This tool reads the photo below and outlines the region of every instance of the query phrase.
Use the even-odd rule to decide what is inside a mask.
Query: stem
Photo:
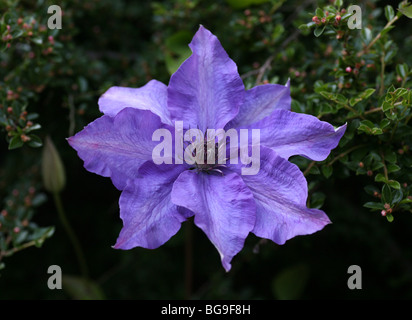
[[[54,200],[57,210],[59,217],[64,228],[71,241],[78,261],[81,272],[84,278],[88,278],[88,270],[87,266],[86,261],[83,254],[80,243],[73,230],[69,222],[66,217],[59,193],[55,191],[53,194]]]
[[[383,29],[369,44],[366,48],[357,54],[358,57],[360,57],[368,53],[368,52],[371,48],[381,37],[384,30],[389,27],[400,18],[399,17],[398,15],[395,15],[395,17],[387,23]]]
[[[18,247],[15,247],[5,252],[0,254],[0,261],[3,256],[6,257],[11,255],[24,249],[28,248],[32,246],[35,246],[38,241],[43,239],[47,238],[47,235],[45,235],[45,236],[39,239],[30,241],[25,243],[22,245]]]
[[[192,292],[193,272],[193,225],[191,220],[189,220],[186,225],[185,244],[185,299],[187,300],[191,299]]]
[[[316,164],[316,161],[312,161],[308,166],[303,173],[304,176],[306,176],[314,165]]]
[[[387,166],[386,168],[384,153],[381,151],[380,153],[382,158],[382,162],[384,171],[384,175],[387,181],[388,179],[389,181]]]
[[[0,263],[2,259],[2,258],[7,256],[12,253],[13,248],[12,250],[6,251],[8,250],[2,251],[0,251]],[[7,248],[12,239],[10,235],[9,234],[5,241],[5,247]]]
[[[411,115],[407,117],[404,124],[406,126],[412,117],[412,115]]]
[[[383,95],[384,91],[384,84],[385,66],[385,60],[384,62],[385,55],[385,51],[382,52],[381,61],[381,79],[379,94],[382,95]]]
[[[358,145],[351,148],[335,157],[328,165],[330,166],[335,162],[341,158],[345,156],[355,150],[363,147],[367,145],[363,144],[362,145]]]
[[[350,111],[356,115],[358,117],[364,120],[365,120],[365,117],[360,113],[356,110],[350,106],[346,104],[341,104],[344,108]]]
[[[382,108],[380,107],[376,107],[378,108],[374,108],[364,112],[363,115],[367,115],[372,113],[382,111]]]

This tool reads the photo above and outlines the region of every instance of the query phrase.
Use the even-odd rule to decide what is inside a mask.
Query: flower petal
[[[155,165],[153,162],[149,161],[142,165],[139,171],[139,177],[130,181],[125,189],[122,193],[119,201],[120,207],[120,216],[123,221],[123,226],[114,248],[121,249],[130,249],[137,246],[150,249],[154,249],[162,245],[178,232],[182,223],[186,218],[176,205],[171,202],[171,192],[174,181],[185,168],[185,165]]]
[[[222,129],[232,119],[236,116],[239,110],[239,105],[243,102],[244,88],[243,83],[238,73],[236,64],[231,60],[221,45],[216,36],[202,26],[201,26],[189,46],[193,53],[180,67],[171,77],[168,89],[168,106],[172,120],[180,120],[184,122],[185,128],[198,128],[204,132],[208,129]]]
[[[256,122],[270,115],[274,110],[279,109],[290,110],[291,106],[290,85],[290,81],[288,81],[286,85],[269,84],[257,86],[247,91],[245,95],[245,100],[240,107],[238,115],[227,125],[227,129],[246,126]]]
[[[260,128],[260,141],[261,145],[272,148],[278,155],[286,159],[293,155],[299,155],[317,161],[325,160],[328,156],[331,150],[337,146],[346,129],[346,124],[336,129],[330,124],[320,120],[313,116],[284,110],[275,110],[271,115],[249,126],[248,128]]]
[[[152,159],[152,150],[159,142],[152,142],[152,135],[154,131],[162,126],[160,118],[149,111],[140,110],[131,108],[126,108],[121,111],[113,118],[105,115],[92,122],[81,131],[68,139],[69,144],[77,151],[79,156],[84,162],[84,167],[89,171],[105,177],[111,177],[112,181],[117,188],[121,190],[125,187],[128,179],[137,176],[139,167],[145,162]]]
[[[119,112],[125,108],[128,107],[144,110],[149,110],[160,117],[163,123],[167,124],[171,124],[169,112],[167,106],[167,86],[161,82],[155,80],[151,80],[144,86],[140,88],[132,88],[115,86],[110,88],[100,97],[98,102],[100,111],[106,115],[113,117]]]
[[[327,224],[331,222],[323,211],[315,209],[310,209],[306,207],[307,192],[307,183],[302,173],[297,166],[277,155],[273,150],[261,146],[260,169],[256,175],[243,175],[242,178],[244,182],[251,191],[254,197],[256,204],[256,222],[252,232],[259,237],[270,239],[279,244],[283,244],[289,239],[298,235],[302,235],[311,234],[322,229]],[[239,173],[242,165],[229,165],[229,169]]]
[[[231,267],[230,263],[232,259],[243,247],[246,237],[253,228],[255,220],[255,204],[251,193],[237,174],[229,172],[223,176],[211,175],[189,171],[185,171],[178,178],[174,184],[172,192],[172,201],[177,205],[182,206],[190,210],[195,213],[194,223],[205,232],[209,239],[218,250],[224,268],[229,271]]]

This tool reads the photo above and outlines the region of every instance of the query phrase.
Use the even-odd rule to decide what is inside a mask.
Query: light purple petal
[[[331,222],[323,211],[315,209],[310,209],[306,207],[307,194],[307,183],[302,173],[297,166],[289,162],[276,154],[273,150],[261,146],[260,169],[256,175],[243,175],[242,178],[244,182],[251,191],[254,197],[256,204],[256,222],[252,232],[259,237],[270,239],[278,244],[283,244],[289,239],[299,235],[304,235],[311,234],[322,229],[327,224]],[[229,169],[234,171],[240,173],[241,164],[237,165],[230,165]]]
[[[290,85],[290,81],[288,81],[286,85],[269,84],[257,86],[247,91],[245,95],[245,100],[240,107],[238,115],[230,122],[227,124],[227,129],[247,126],[256,122],[270,115],[273,111],[277,109],[290,110],[291,106]]]
[[[138,88],[119,87],[115,86],[110,88],[100,97],[98,102],[100,111],[106,115],[114,117],[119,112],[125,108],[128,107],[144,110],[148,110],[159,116],[164,124],[171,124],[169,112],[167,106],[167,86],[161,82],[154,80],[150,80],[145,86]]]
[[[171,77],[168,89],[168,106],[172,120],[179,120],[184,122],[185,128],[198,128],[204,132],[208,129],[222,129],[232,119],[236,116],[239,110],[239,105],[243,102],[244,88],[243,83],[238,73],[237,66],[229,57],[221,45],[216,36],[202,26],[201,26],[189,46],[193,53],[180,67]]]
[[[231,267],[230,261],[243,247],[246,237],[253,228],[255,220],[255,204],[251,193],[237,174],[230,172],[224,176],[216,175],[211,175],[189,171],[185,171],[178,178],[174,184],[172,194],[172,200],[175,204],[189,209],[195,214],[194,223],[205,232],[209,239],[217,249],[220,255],[223,266],[228,272]]]
[[[120,207],[120,216],[123,221],[123,226],[114,248],[121,249],[130,249],[137,246],[150,249],[154,249],[162,245],[178,232],[182,223],[189,215],[179,210],[177,206],[172,203],[170,195],[174,181],[185,168],[185,165],[156,165],[152,162],[147,162],[139,169],[139,177],[130,181],[125,189],[122,193],[119,201]]]
[[[117,188],[121,190],[126,186],[126,182],[130,178],[136,177],[140,166],[146,161],[152,159],[152,150],[159,142],[152,142],[152,135],[154,131],[162,126],[160,118],[149,111],[140,110],[131,108],[125,108],[113,118],[109,116],[105,115],[95,120],[74,136],[67,139],[69,143],[78,153],[78,155],[84,162],[84,167],[89,171],[105,177],[111,177],[112,181]]]
[[[272,148],[278,155],[286,159],[294,155],[299,155],[317,161],[325,160],[333,149],[337,146],[346,129],[346,124],[336,129],[329,123],[322,121],[311,115],[296,113],[285,110],[275,110],[271,115],[251,125],[246,128],[253,129],[260,128],[260,141],[261,145]]]

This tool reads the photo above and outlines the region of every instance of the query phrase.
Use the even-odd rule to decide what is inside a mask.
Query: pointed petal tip
[[[67,142],[71,147],[75,149],[76,139],[76,135],[73,135],[73,136],[66,138],[65,138]]]
[[[287,83],[286,82],[285,87],[290,88],[290,78],[288,78]]]
[[[124,239],[120,239],[120,236],[116,241],[116,243],[110,247],[113,249],[120,250],[128,250],[132,248],[133,247],[129,247],[125,246],[125,241]]]
[[[342,136],[345,132],[347,127],[347,123],[345,123],[345,124],[339,127],[334,128],[336,133],[340,132],[338,133],[342,132]]]

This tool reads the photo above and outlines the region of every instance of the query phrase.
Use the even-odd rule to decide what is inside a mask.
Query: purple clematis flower
[[[281,245],[294,236],[311,234],[322,229],[330,220],[322,210],[306,208],[307,182],[299,168],[288,161],[289,156],[298,155],[317,161],[325,160],[332,149],[337,146],[346,129],[346,125],[337,128],[310,115],[294,113],[290,111],[291,100],[289,82],[285,85],[265,84],[246,91],[235,64],[229,57],[216,37],[201,25],[189,46],[193,53],[170,78],[169,86],[153,79],[142,88],[111,87],[99,100],[99,108],[104,114],[67,141],[78,153],[88,171],[110,178],[115,186],[122,191],[119,202],[123,226],[114,248],[129,249],[137,246],[153,249],[162,245],[178,232],[183,221],[194,215],[194,224],[202,229],[219,252],[223,266],[228,272],[231,267],[231,260],[243,247],[246,238],[250,232]],[[242,175],[242,169],[245,165],[241,162],[220,166],[213,164],[200,165],[155,163],[151,153],[159,142],[152,139],[154,133],[158,128],[171,129],[177,120],[183,122],[184,129],[197,128],[204,132],[208,129],[260,129],[260,169],[255,175]]]

